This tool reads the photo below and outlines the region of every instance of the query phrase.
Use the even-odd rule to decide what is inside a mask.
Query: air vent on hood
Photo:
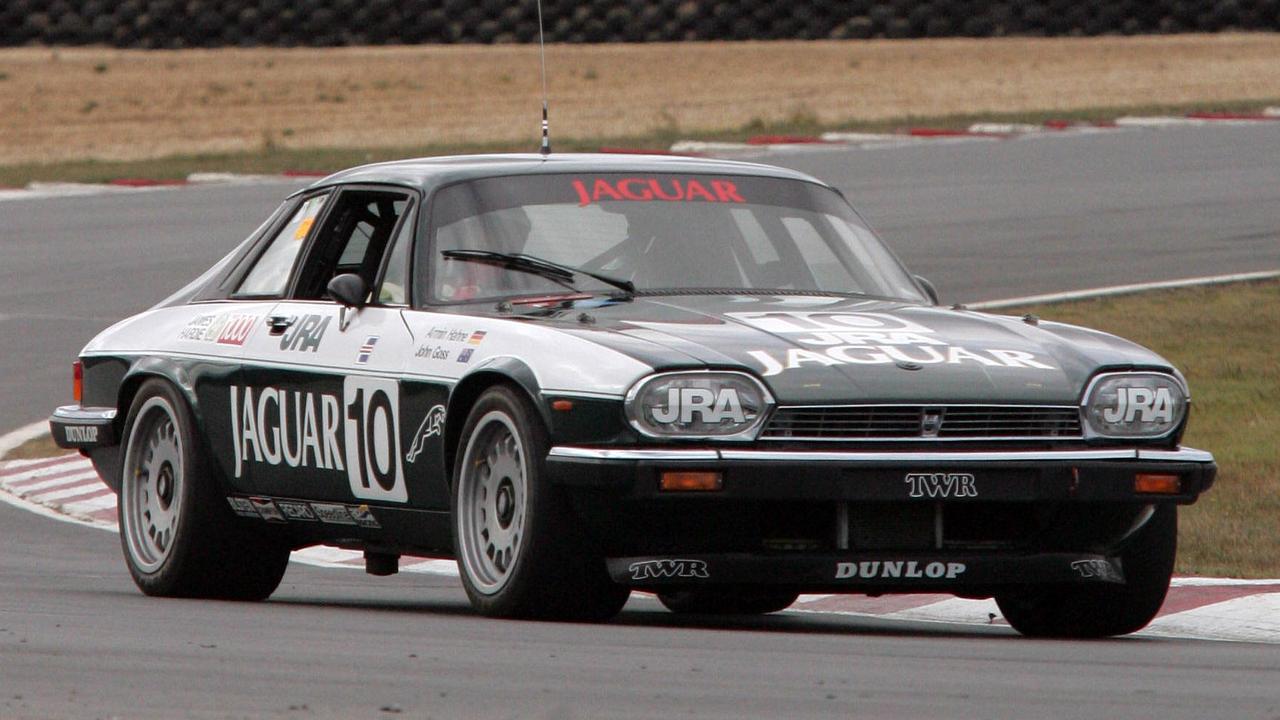
[[[775,411],[759,438],[763,440],[804,440],[827,441],[856,440],[949,440],[962,441],[1068,439],[1080,439],[1082,432],[1079,408],[1072,406],[1025,406],[969,405],[934,406],[912,405],[865,405],[861,406],[823,406],[781,407]]]

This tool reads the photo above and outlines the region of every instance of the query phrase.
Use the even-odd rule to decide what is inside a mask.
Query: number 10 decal
[[[397,502],[407,502],[407,492],[400,458],[399,443],[398,386],[394,380],[364,377],[346,377],[344,381],[345,453],[347,460],[347,470],[352,492],[356,498]]]

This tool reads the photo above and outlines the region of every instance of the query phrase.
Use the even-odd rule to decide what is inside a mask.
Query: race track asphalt
[[[292,566],[273,600],[258,605],[147,599],[133,589],[111,535],[29,514],[0,503],[0,718],[156,717],[765,718],[853,717],[884,718],[1280,718],[1280,646],[1140,638],[1090,642],[1030,641],[1007,630],[798,615],[725,623],[693,622],[662,612],[652,600],[635,598],[616,622],[598,626],[481,620],[472,614],[454,579],[419,575],[372,579],[358,572]],[[945,300],[975,301],[1085,287],[1280,268],[1280,123],[931,145],[901,149],[771,153],[763,159],[814,173],[844,190],[912,268],[936,282]],[[69,365],[79,347],[102,327],[161,299],[236,245],[296,182],[0,202],[0,432],[38,420],[69,396]]]

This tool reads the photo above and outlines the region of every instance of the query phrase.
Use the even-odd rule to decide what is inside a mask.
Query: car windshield
[[[428,270],[426,302],[454,302],[574,292],[617,292],[617,288],[586,273],[632,283],[638,294],[732,291],[851,294],[914,301],[924,300],[908,273],[836,192],[810,182],[773,178],[699,174],[583,173],[501,177],[459,183],[440,190],[432,203],[431,239],[422,248],[431,254],[416,266]],[[529,258],[583,271],[569,275],[540,271]]]

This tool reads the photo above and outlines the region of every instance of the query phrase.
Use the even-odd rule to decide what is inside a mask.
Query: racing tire
[[[129,571],[138,588],[149,596],[202,598],[253,601],[267,599],[278,586],[287,567],[291,547],[282,540],[246,524],[231,511],[212,473],[186,401],[169,383],[155,378],[144,383],[134,398],[125,425],[118,509],[121,543]]]
[[[1065,586],[1061,585],[1037,587],[996,594],[995,599],[1003,615],[1013,628],[1027,637],[1098,638],[1129,634],[1143,628],[1156,616],[1166,597],[1175,562],[1177,539],[1177,507],[1171,504],[1157,505],[1152,516],[1145,525],[1126,541],[1119,554],[1126,581],[1124,585]]]
[[[521,393],[501,384],[483,391],[471,409],[460,436],[459,449],[452,476],[451,502],[453,537],[460,578],[473,607],[488,617],[600,621],[616,616],[626,602],[631,590],[611,581],[603,557],[576,518],[563,491],[544,480],[542,467],[549,448],[548,435],[530,401]]]
[[[797,591],[786,588],[739,587],[735,586],[671,591],[657,593],[658,600],[669,610],[678,614],[735,615],[761,615],[782,611],[791,606],[800,595]]]

